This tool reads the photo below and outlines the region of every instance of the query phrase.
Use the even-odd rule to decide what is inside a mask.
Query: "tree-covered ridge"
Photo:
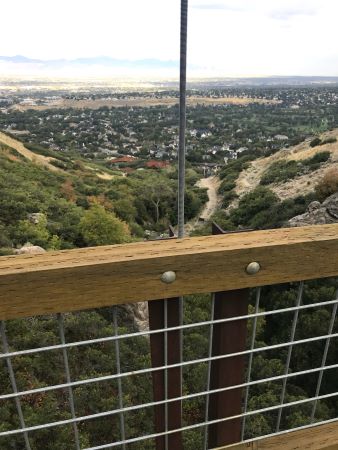
[[[176,223],[175,169],[156,171],[150,170],[136,171],[126,177],[116,176],[109,180],[100,179],[95,172],[86,169],[81,161],[73,162],[65,157],[67,164],[74,164],[70,173],[51,171],[25,159],[13,149],[0,145],[0,247],[4,253],[29,241],[46,249],[60,249],[127,242],[133,239],[143,238],[145,230],[167,231],[169,223]],[[204,191],[194,186],[200,176],[192,169],[188,169],[187,177],[188,185],[186,196],[187,208],[187,220],[197,215],[206,198]],[[32,219],[32,215],[38,214],[38,224]]]

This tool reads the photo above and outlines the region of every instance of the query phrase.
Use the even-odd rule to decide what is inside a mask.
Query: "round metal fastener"
[[[259,263],[257,262],[252,262],[247,265],[246,270],[247,274],[252,275],[256,274],[260,271],[261,267]]]
[[[169,284],[173,283],[176,279],[176,273],[173,271],[165,271],[161,276],[161,281],[164,283]]]

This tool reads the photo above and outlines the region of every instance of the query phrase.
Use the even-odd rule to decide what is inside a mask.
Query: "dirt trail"
[[[199,217],[204,220],[209,220],[219,206],[220,200],[218,196],[218,190],[220,183],[219,177],[213,176],[212,177],[204,178],[200,180],[196,185],[201,188],[208,188],[207,194],[209,199],[201,213]]]
[[[201,213],[196,217],[188,222],[185,226],[185,232],[187,236],[195,229],[202,225],[204,221],[208,221],[217,209],[220,203],[220,199],[218,195],[218,189],[220,184],[220,180],[216,175],[211,177],[205,178],[200,179],[197,183],[197,187],[209,189],[207,190],[208,197],[208,201],[205,205]],[[200,219],[204,219],[201,222]]]
[[[61,168],[56,167],[49,162],[55,160],[55,158],[43,156],[35,153],[26,148],[21,142],[4,134],[4,133],[0,132],[0,142],[14,149],[23,156],[29,160],[39,165],[46,167],[50,170],[56,172],[63,172]]]

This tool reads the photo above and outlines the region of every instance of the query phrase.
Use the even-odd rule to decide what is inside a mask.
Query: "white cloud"
[[[189,16],[188,59],[191,66],[200,67],[199,73],[213,75],[266,75],[279,74],[338,75],[337,36],[336,18],[338,14],[338,0],[190,0]],[[7,19],[1,25],[0,55],[22,54],[29,57],[46,59],[61,58],[72,58],[103,55],[124,59],[135,59],[154,58],[165,60],[177,60],[179,48],[179,0],[12,0],[1,5],[1,15]]]

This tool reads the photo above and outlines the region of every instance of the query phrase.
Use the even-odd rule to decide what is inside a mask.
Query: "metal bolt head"
[[[169,284],[173,283],[176,279],[176,273],[173,271],[165,271],[161,276],[161,281],[164,283]]]
[[[259,263],[257,262],[252,262],[247,265],[246,270],[247,274],[252,275],[256,274],[260,271],[261,267]]]

